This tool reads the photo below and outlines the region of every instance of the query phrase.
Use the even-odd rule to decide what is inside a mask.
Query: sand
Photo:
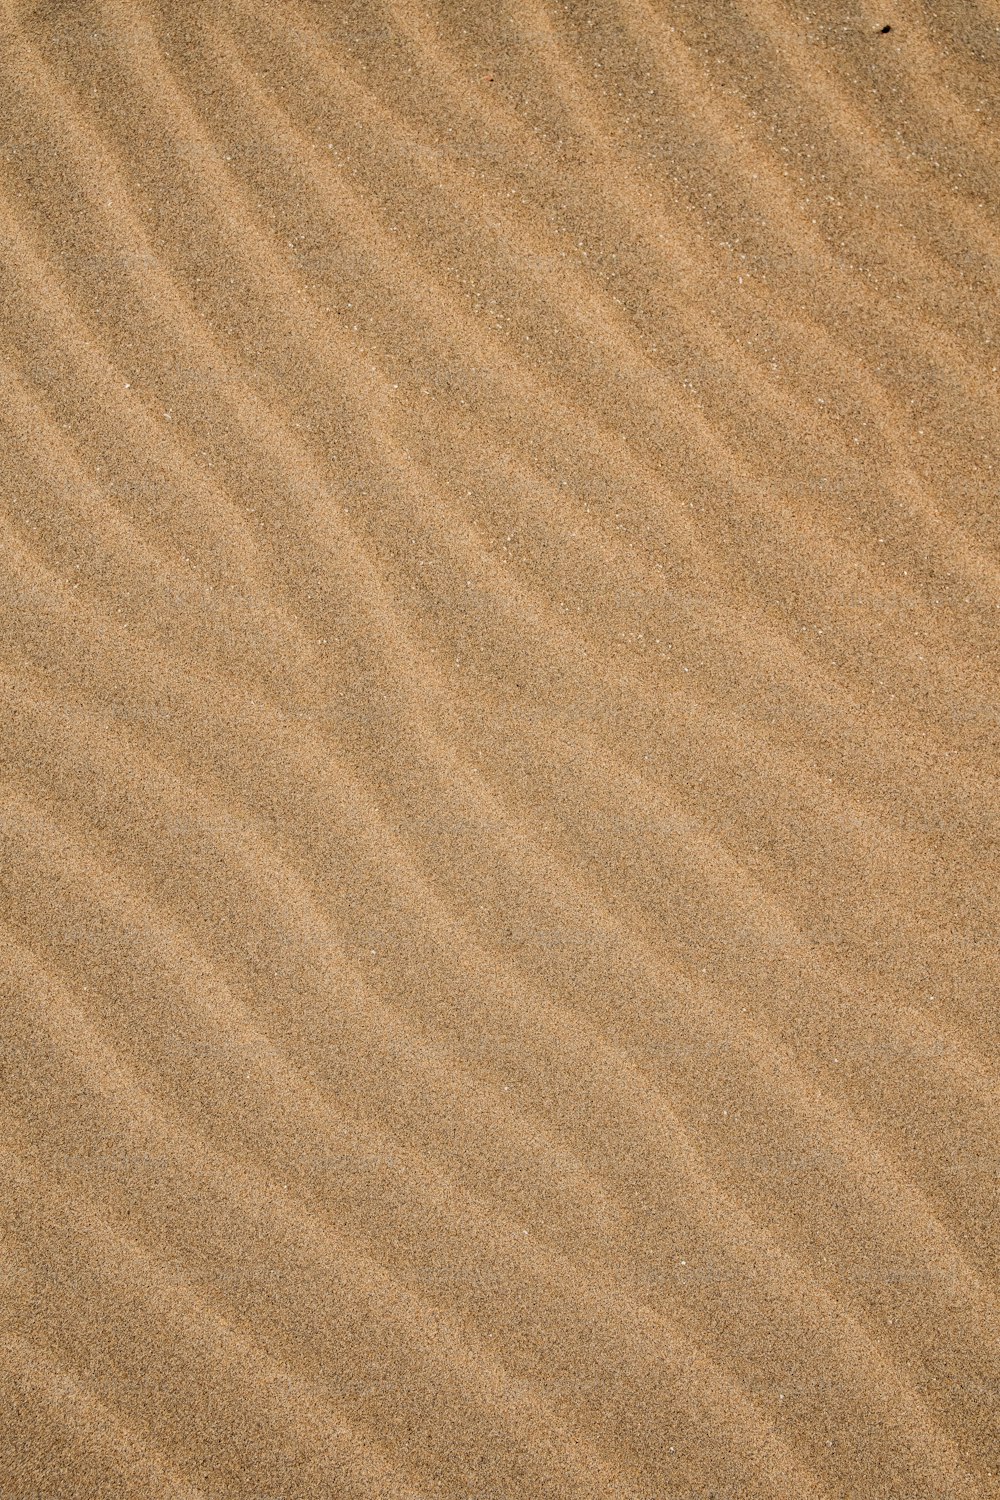
[[[2,0],[1,524],[0,1500],[167,1497],[287,1500],[964,1500],[999,1495],[996,1013],[1000,694],[996,490],[998,13],[992,0],[802,7],[790,0],[425,0],[397,5],[296,0]]]

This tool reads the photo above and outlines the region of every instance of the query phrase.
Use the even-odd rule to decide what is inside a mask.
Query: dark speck
[[[885,35],[891,32],[892,28],[890,24],[885,24],[881,29],[881,34]]]

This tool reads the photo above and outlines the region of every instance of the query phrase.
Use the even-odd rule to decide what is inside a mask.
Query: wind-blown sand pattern
[[[989,0],[802,8],[786,0],[332,2],[7,0],[2,11],[2,872],[0,1498],[176,1497],[245,1500],[966,1500],[997,1495],[996,907],[1000,696],[996,495],[997,9]]]

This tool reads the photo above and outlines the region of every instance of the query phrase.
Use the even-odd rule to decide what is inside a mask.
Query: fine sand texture
[[[999,9],[996,0],[405,0],[0,0],[0,784],[0,1500],[990,1500],[1000,1494],[996,1034],[1000,709],[997,364]]]

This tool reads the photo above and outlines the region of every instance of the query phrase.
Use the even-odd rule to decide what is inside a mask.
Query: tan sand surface
[[[999,9],[995,0],[405,0],[0,0],[0,542],[0,945],[0,1500],[986,1500],[999,1494],[996,1031],[1000,707],[997,364]]]

